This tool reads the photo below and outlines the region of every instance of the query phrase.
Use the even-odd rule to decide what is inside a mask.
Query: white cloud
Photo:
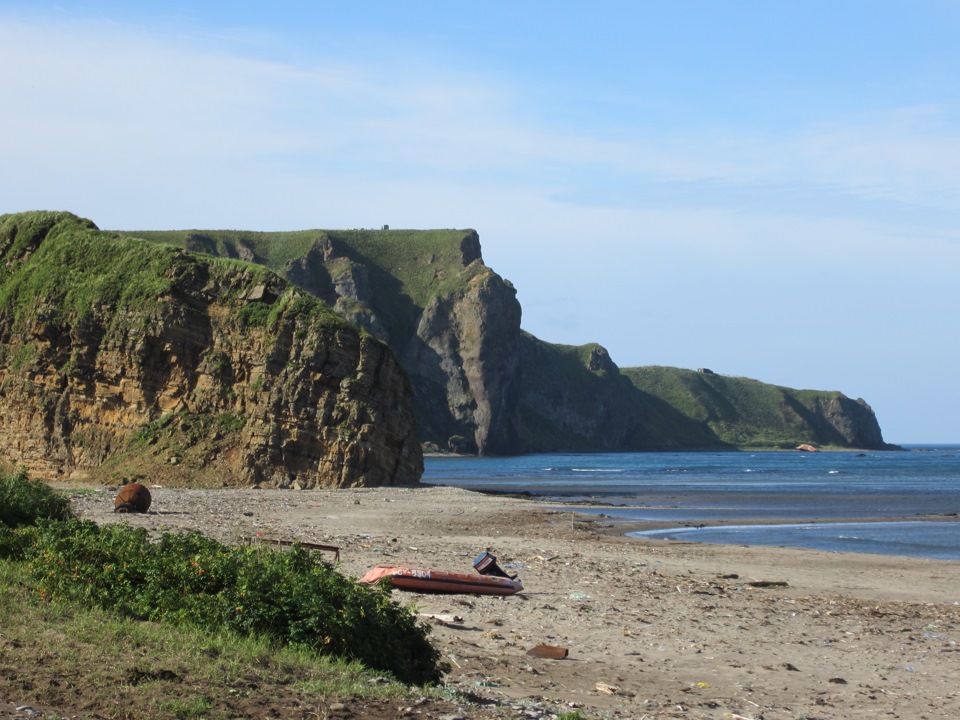
[[[116,176],[142,175],[134,182],[165,196],[172,210],[193,178],[217,177],[226,185],[256,185],[263,200],[281,199],[295,183],[362,185],[366,181],[394,180],[399,194],[410,180],[464,183],[465,187],[538,188],[561,203],[642,209],[724,209],[742,214],[881,219],[903,224],[955,219],[960,212],[954,189],[960,179],[960,143],[935,109],[896,110],[883,117],[756,136],[727,129],[696,135],[677,130],[610,140],[571,131],[536,125],[519,111],[515,87],[406,59],[395,66],[379,67],[322,58],[310,66],[242,57],[221,40],[203,36],[165,37],[121,24],[81,24],[50,27],[8,23],[0,31],[0,64],[26,70],[5,74],[0,82],[6,101],[0,112],[0,149],[6,157],[42,168],[65,158],[83,166],[83,174],[109,184]],[[32,182],[52,181],[36,172]]]
[[[949,124],[945,110],[935,107],[894,108],[886,113],[859,122],[818,127],[809,132],[801,147],[812,173],[824,177],[835,178],[849,187],[860,189],[865,196],[936,205],[948,204],[957,210],[960,197],[956,189],[960,183],[960,137],[955,126]]]

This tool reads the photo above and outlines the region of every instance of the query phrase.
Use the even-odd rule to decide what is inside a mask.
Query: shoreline
[[[529,491],[523,492],[470,489],[466,491],[501,497],[507,497],[541,503],[549,509],[579,515],[582,521],[592,520],[598,523],[597,528],[613,535],[619,534],[636,539],[655,539],[631,534],[648,532],[685,531],[696,529],[720,529],[724,528],[822,526],[840,524],[863,524],[886,523],[902,524],[931,522],[946,523],[960,522],[960,513],[933,513],[918,515],[810,517],[789,518],[775,517],[757,517],[746,515],[742,517],[702,520],[640,520],[616,514],[618,510],[639,511],[664,509],[658,506],[637,506],[605,503],[601,501],[584,500],[567,503],[559,503]],[[825,552],[849,552],[853,554],[872,554],[847,550],[841,551],[829,550]],[[730,543],[712,542],[707,544],[724,544],[743,545],[743,542],[734,541]],[[775,544],[768,545],[755,544],[750,547],[781,547]],[[444,485],[424,485],[424,487],[456,487]],[[910,555],[896,555],[900,557],[920,559]]]
[[[725,717],[777,720],[803,716],[850,720],[895,714],[904,717],[960,717],[960,699],[954,682],[960,671],[960,563],[889,556],[633,538],[621,534],[627,525],[589,514],[556,510],[535,499],[488,494],[446,486],[424,485],[419,487],[328,490],[203,490],[151,488],[154,498],[150,514],[114,515],[112,508],[116,488],[87,490],[73,501],[78,514],[99,523],[123,522],[153,531],[199,530],[230,543],[242,535],[320,543],[340,548],[339,571],[356,578],[379,563],[469,572],[476,555],[487,549],[509,573],[518,573],[526,589],[514,596],[421,595],[394,591],[392,597],[422,614],[451,669],[445,684],[458,691],[501,703],[542,703],[563,712],[579,707],[589,719],[682,717],[703,720]],[[540,659],[526,653],[538,643],[567,648],[570,654],[563,660]]]
[[[714,519],[697,522],[690,520],[641,520],[617,515],[617,510],[658,510],[663,508],[647,506],[615,505],[597,501],[584,500],[570,503],[558,503],[531,492],[522,492],[468,489],[467,492],[474,492],[495,497],[506,497],[540,503],[547,509],[576,514],[582,522],[592,521],[597,523],[596,528],[608,535],[622,535],[636,540],[651,539],[631,534],[641,532],[687,531],[693,529],[713,529],[755,527],[790,527],[814,525],[867,524],[880,523],[919,523],[930,522],[947,523],[960,522],[960,514],[954,512],[911,515],[791,518],[764,518],[748,516]],[[740,542],[723,543],[712,542],[704,544],[719,545],[725,544],[744,545]],[[779,545],[749,545],[749,547],[779,547]],[[426,485],[423,487],[456,487],[449,485]],[[910,555],[894,555],[898,557],[920,559]],[[591,512],[582,512],[588,507]],[[846,552],[828,550],[826,552]]]

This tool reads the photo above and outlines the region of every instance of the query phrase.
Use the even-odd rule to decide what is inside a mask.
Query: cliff
[[[657,397],[637,389],[611,359],[606,349],[599,345],[569,346],[550,344],[524,333],[521,343],[521,365],[523,369],[519,407],[520,433],[523,452],[658,450],[677,450],[727,447],[706,425],[691,418]]]
[[[371,230],[258,233],[238,231],[137,231],[137,237],[226,258],[246,259],[272,268],[297,286],[325,301],[342,317],[390,345],[405,366],[413,386],[421,439],[429,448],[494,455],[526,452],[715,449],[742,447],[792,447],[802,442],[842,447],[885,448],[875,416],[867,404],[833,393],[776,388],[754,381],[699,377],[693,372],[673,369],[683,380],[660,381],[650,368],[619,369],[602,346],[594,344],[578,347],[550,344],[521,331],[521,310],[513,286],[484,264],[478,234],[471,230],[384,230]]]
[[[178,482],[199,485],[263,485],[283,487],[334,487],[417,483],[422,472],[422,458],[412,406],[412,391],[401,366],[387,346],[350,326],[319,302],[262,267],[238,261],[216,259],[98,230],[93,223],[66,213],[39,212],[0,216],[0,432],[4,460],[46,477],[145,478],[153,482]]]
[[[133,234],[149,240],[229,258],[244,258],[267,265],[299,287],[325,301],[345,319],[389,344],[404,364],[413,389],[422,442],[467,453],[512,454],[522,449],[517,432],[517,406],[519,394],[521,310],[513,287],[483,263],[479,238],[474,230],[305,231],[282,233],[195,230],[191,231],[138,231]]]
[[[624,369],[624,373],[639,390],[658,397],[690,418],[708,427],[720,441],[736,447],[793,448],[800,444],[871,449],[892,449],[883,440],[881,429],[873,411],[863,399],[853,400],[836,391],[799,390],[768,384],[752,379],[719,375],[708,370],[694,371],[675,368],[651,366]]]

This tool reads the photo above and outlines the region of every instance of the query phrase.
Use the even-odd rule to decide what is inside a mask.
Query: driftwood
[[[339,563],[340,557],[340,548],[336,546],[296,540],[287,540],[255,536],[240,536],[240,540],[249,544],[261,544],[259,543],[274,544],[284,546],[291,546],[298,545],[308,550],[317,550],[333,552],[335,561]]]
[[[438,613],[434,614],[428,613],[418,613],[418,616],[426,619],[431,619],[444,626],[453,627],[462,625],[463,621],[463,617],[454,614],[446,613]]]

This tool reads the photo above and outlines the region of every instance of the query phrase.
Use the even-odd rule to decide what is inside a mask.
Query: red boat
[[[496,595],[511,595],[524,589],[521,582],[514,578],[427,569],[381,565],[373,568],[358,581],[362,584],[369,585],[388,583],[397,589],[423,593],[471,594]]]

